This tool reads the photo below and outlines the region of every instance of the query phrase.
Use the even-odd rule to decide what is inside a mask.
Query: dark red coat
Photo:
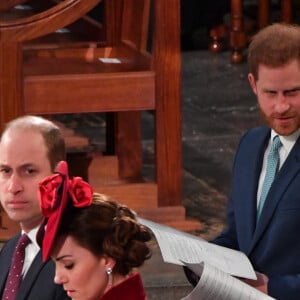
[[[105,293],[101,299],[102,300],[147,300],[147,299],[141,278],[139,274],[137,273],[133,273],[126,279],[115,286]]]

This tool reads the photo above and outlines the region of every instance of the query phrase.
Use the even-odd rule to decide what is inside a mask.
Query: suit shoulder
[[[0,249],[0,254],[4,252],[6,249],[10,249],[8,250],[11,251],[11,247],[15,247],[16,244],[20,236],[20,234],[19,234],[17,235],[16,235],[11,238],[3,243],[2,247]]]
[[[268,133],[269,131],[270,133],[270,128],[266,126],[262,126],[264,127],[255,127],[248,130],[244,132],[243,136],[248,136],[252,137],[250,136],[264,135]]]
[[[256,127],[248,130],[243,134],[241,139],[240,142],[245,142],[243,141],[247,140],[247,142],[252,141],[250,140],[256,141],[259,139],[265,139],[266,137],[270,132],[270,128],[265,126],[266,127]]]

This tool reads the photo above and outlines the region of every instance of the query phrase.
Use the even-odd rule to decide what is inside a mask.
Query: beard
[[[283,114],[274,113],[270,115],[266,115],[260,108],[260,112],[261,116],[268,126],[272,128],[276,133],[282,136],[288,136],[292,134],[300,128],[300,117],[296,112],[290,111]]]

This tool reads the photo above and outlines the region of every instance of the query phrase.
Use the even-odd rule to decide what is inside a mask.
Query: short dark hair
[[[253,75],[255,80],[258,80],[258,70],[260,63],[269,67],[279,67],[288,63],[292,60],[297,59],[300,67],[300,26],[295,24],[291,24],[275,23],[260,30],[253,38],[248,48],[248,62],[250,71]]]
[[[59,161],[66,159],[66,148],[64,138],[62,133],[59,127],[51,121],[44,118],[37,116],[27,115],[14,119],[7,123],[1,136],[12,130],[29,130],[35,131],[41,134],[44,140],[47,151],[47,155],[53,172]]]

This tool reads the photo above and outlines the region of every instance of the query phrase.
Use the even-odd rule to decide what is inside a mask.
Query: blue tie
[[[264,203],[270,188],[278,170],[279,164],[279,149],[282,145],[282,144],[278,135],[274,137],[269,154],[268,155],[266,172],[262,188],[260,199],[258,206],[257,215],[257,220],[258,220],[264,205]]]

